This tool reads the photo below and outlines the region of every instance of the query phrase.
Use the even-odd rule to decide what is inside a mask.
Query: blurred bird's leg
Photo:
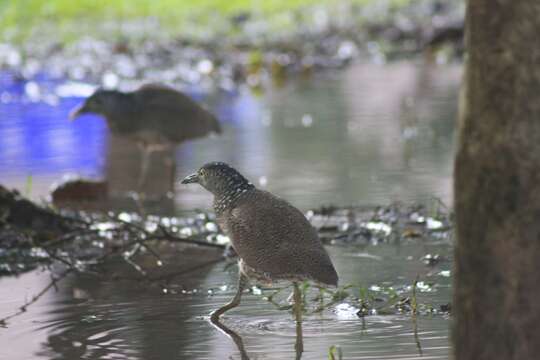
[[[294,291],[293,295],[294,299],[294,303],[293,307],[296,321],[296,340],[295,344],[296,358],[298,360],[301,358],[303,351],[303,346],[302,323],[302,318],[303,304],[302,295],[301,291],[297,282],[293,282]]]
[[[169,187],[168,191],[174,191],[175,185],[176,165],[174,148],[170,149],[165,149],[166,153],[164,160],[164,162],[169,172],[170,179],[169,183]]]
[[[149,148],[143,145],[142,150],[141,168],[138,181],[138,190],[141,191],[144,184],[145,184],[148,173],[148,172],[152,150]]]
[[[210,318],[212,322],[216,322],[222,314],[231,309],[238,306],[240,303],[242,294],[244,290],[247,286],[249,282],[249,280],[242,270],[239,271],[238,287],[237,291],[235,295],[231,301],[225,305],[211,313],[211,317]]]

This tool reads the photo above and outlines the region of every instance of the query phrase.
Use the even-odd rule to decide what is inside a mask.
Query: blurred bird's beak
[[[82,114],[87,112],[87,110],[85,106],[85,103],[82,104],[74,108],[69,114],[69,118],[72,122],[74,120]]]
[[[194,173],[184,178],[181,182],[182,184],[197,183],[199,182],[199,178],[197,173]]]

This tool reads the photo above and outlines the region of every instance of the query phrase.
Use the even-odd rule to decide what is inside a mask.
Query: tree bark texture
[[[455,202],[457,242],[455,268],[453,341],[455,358],[461,360],[540,359],[540,0],[469,0],[467,8],[466,43],[467,57],[459,125],[459,143],[455,166]]]

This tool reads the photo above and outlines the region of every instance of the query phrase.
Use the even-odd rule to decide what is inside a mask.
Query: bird
[[[144,85],[132,92],[123,92],[116,90],[98,89],[81,104],[70,112],[69,117],[72,121],[83,114],[94,113],[104,117],[110,130],[113,134],[125,137],[134,141],[141,147],[143,156],[139,181],[139,187],[143,184],[147,174],[150,156],[153,151],[169,149],[187,140],[203,137],[212,133],[221,134],[222,129],[218,120],[213,114],[183,93],[163,84],[151,83]]]
[[[302,212],[284,200],[266,191],[258,189],[234,168],[224,162],[211,162],[204,165],[196,172],[184,178],[182,184],[197,183],[214,195],[213,205],[217,223],[221,229],[230,239],[233,247],[239,257],[239,277],[237,291],[232,300],[211,314],[211,321],[216,322],[223,313],[239,305],[243,291],[252,279],[268,283],[279,280],[293,281],[294,290],[294,308],[297,324],[301,321],[301,294],[298,283],[307,280],[330,286],[338,286],[338,275],[330,258],[318,237],[317,232],[305,217]]]

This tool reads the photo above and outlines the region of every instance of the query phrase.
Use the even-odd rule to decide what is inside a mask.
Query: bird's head
[[[181,182],[182,184],[197,183],[215,195],[232,194],[240,194],[255,187],[252,184],[234,168],[223,162],[212,162],[206,164],[200,168],[197,172],[186,177]]]
[[[98,89],[80,105],[75,108],[71,111],[69,116],[72,121],[83,114],[89,113],[93,113],[102,115],[106,115],[111,113],[121,104],[125,94],[118,91]]]

